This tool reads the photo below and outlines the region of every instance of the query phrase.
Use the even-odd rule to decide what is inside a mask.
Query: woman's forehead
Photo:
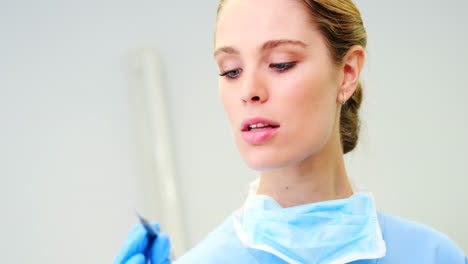
[[[317,32],[310,21],[307,11],[298,1],[290,0],[229,0],[224,5],[219,16],[216,27],[215,42],[216,47],[231,46],[256,48],[257,49],[267,41],[281,39],[287,39],[301,41],[305,43],[316,37]]]

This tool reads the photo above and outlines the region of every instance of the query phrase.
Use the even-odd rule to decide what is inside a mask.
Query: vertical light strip
[[[161,71],[159,59],[155,50],[147,48],[138,52],[131,58],[131,62],[134,73],[134,92],[142,105],[138,107],[137,113],[144,116],[138,118],[148,122],[144,127],[147,137],[143,143],[151,145],[150,147],[146,146],[143,159],[149,164],[144,164],[144,174],[143,186],[147,193],[145,198],[151,200],[146,202],[150,208],[146,208],[150,211],[158,209],[157,215],[160,218],[155,220],[161,223],[162,231],[169,234],[171,241],[172,250],[177,258],[186,251],[185,245],[185,235],[182,216],[182,208],[177,188],[176,177],[171,141],[171,136],[168,118],[166,99],[161,75]]]

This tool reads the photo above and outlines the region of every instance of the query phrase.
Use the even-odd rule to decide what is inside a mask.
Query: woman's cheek
[[[236,101],[235,94],[232,92],[226,87],[222,87],[219,92],[222,103],[226,114],[230,123],[233,132],[235,132],[236,124],[235,125],[236,119],[236,115],[239,111],[238,106],[236,106]]]
[[[300,130],[295,132],[300,134],[305,139],[309,139],[309,144],[314,145],[321,145],[322,141],[325,140],[330,132],[330,127],[333,126],[334,115],[330,105],[333,100],[330,100],[333,89],[333,84],[327,80],[327,73],[317,70],[310,69],[308,74],[302,71],[297,74],[284,83],[285,91],[280,97],[284,99],[285,104],[294,105],[289,110],[289,116],[294,118],[296,125]]]

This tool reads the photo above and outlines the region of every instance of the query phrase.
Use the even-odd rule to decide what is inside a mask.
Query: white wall
[[[135,109],[131,99],[125,64],[128,54],[141,47],[153,46],[159,49],[162,57],[176,161],[186,223],[188,246],[193,246],[243,201],[247,191],[248,182],[257,176],[241,162],[230,136],[230,130],[217,94],[217,69],[212,58],[212,37],[217,1],[68,1],[4,1],[0,2],[0,173],[0,246],[3,263],[108,263],[116,254],[130,228],[136,224],[134,209],[152,203],[144,200],[142,173],[142,147],[137,137]],[[363,127],[359,148],[347,158],[348,172],[373,190],[380,210],[430,225],[448,234],[468,253],[468,215],[466,194],[468,163],[464,150],[468,149],[467,90],[468,41],[463,11],[468,9],[467,1],[361,1],[356,2],[361,9],[369,34],[368,62],[364,75],[365,102],[362,109]]]

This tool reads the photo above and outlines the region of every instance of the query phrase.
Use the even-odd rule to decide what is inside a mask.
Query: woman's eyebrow
[[[216,50],[214,53],[214,57],[215,57],[220,53],[234,54],[237,55],[239,54],[239,51],[236,49],[232,47],[226,46],[225,47],[221,47],[217,49]]]
[[[261,49],[262,51],[275,48],[282,45],[293,45],[300,46],[304,48],[308,46],[303,42],[298,40],[282,39],[278,39],[280,40],[271,40],[264,43]]]
[[[304,48],[308,46],[303,42],[298,40],[282,39],[278,39],[280,40],[271,40],[264,43],[260,49],[260,51],[270,50],[283,45],[291,45],[300,46]],[[221,47],[217,49],[214,53],[214,57],[215,57],[220,53],[222,53],[233,54],[238,55],[240,52],[236,49],[232,47],[226,46],[225,47]]]

